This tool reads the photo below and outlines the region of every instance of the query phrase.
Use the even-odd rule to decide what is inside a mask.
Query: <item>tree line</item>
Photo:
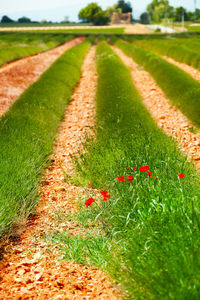
[[[142,15],[141,13],[140,19],[143,24],[156,23],[160,23],[164,20],[169,20],[175,22],[181,22],[181,21],[184,16],[184,20],[187,21],[196,22],[200,22],[200,9],[196,9],[194,12],[188,11],[183,7],[182,6],[176,7],[176,8],[170,5],[168,0],[153,0],[147,7],[146,11]]]

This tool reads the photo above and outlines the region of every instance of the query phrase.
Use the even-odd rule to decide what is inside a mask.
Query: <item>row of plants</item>
[[[62,248],[66,259],[71,259],[77,262],[87,264],[94,264],[106,271],[129,293],[129,298],[140,299],[197,299],[200,291],[200,258],[199,251],[200,241],[199,237],[200,231],[199,198],[200,194],[199,183],[199,178],[191,166],[177,149],[173,140],[165,135],[156,125],[148,112],[142,103],[141,98],[132,83],[130,72],[106,43],[102,42],[98,47],[97,54],[98,85],[96,98],[97,110],[96,115],[97,119],[96,140],[88,138],[84,145],[85,151],[74,157],[77,173],[75,178],[71,179],[74,183],[90,187],[89,191],[82,200],[80,205],[81,209],[74,217],[84,229],[84,234],[72,236],[70,232],[56,233],[48,235],[48,239],[55,242],[62,242]]]
[[[21,33],[23,34],[15,33],[10,33],[8,34],[0,34],[0,66],[17,59],[42,52],[71,40],[74,37],[71,35],[66,36],[63,34],[57,34],[57,35],[46,33],[47,34]]]
[[[142,43],[144,47],[155,52],[159,54],[168,56],[180,62],[182,62],[192,66],[195,68],[200,69],[200,56],[199,51],[200,43],[198,39],[175,39],[177,40],[172,40],[168,41],[166,40],[162,41],[158,40],[151,41],[147,43],[146,42]]]
[[[51,152],[53,143],[57,130],[57,128],[63,116],[64,110],[80,77],[81,71],[81,66],[85,55],[90,45],[89,41],[85,41],[77,46],[72,48],[65,53],[41,76],[39,80],[27,89],[18,99],[6,114],[0,120],[0,218],[0,236],[7,231],[16,222],[29,214],[33,209],[37,201],[37,189],[41,179],[40,174],[47,164],[48,157]]]
[[[142,44],[129,44],[125,42],[118,40],[115,44],[124,51],[128,55],[134,59],[137,63],[141,65],[151,74],[158,84],[162,89],[166,95],[172,102],[175,105],[198,127],[200,127],[200,84],[186,73],[177,67],[169,63],[165,60],[151,51],[148,50],[143,47]]]

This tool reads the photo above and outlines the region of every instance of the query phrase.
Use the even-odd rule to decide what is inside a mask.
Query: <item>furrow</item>
[[[5,66],[0,69],[0,83],[1,81],[0,90],[0,117],[4,114],[15,101],[23,92],[26,89],[37,80],[40,76],[59,56],[72,47],[82,42],[84,38],[79,37],[68,42],[60,46],[42,53],[36,55],[21,59],[15,62],[9,64]]]
[[[27,224],[26,229],[22,228],[20,233],[22,241],[11,249],[14,254],[8,253],[1,266],[0,270],[1,278],[0,299],[13,299],[18,297],[40,299],[121,299],[116,289],[112,285],[109,278],[102,272],[95,268],[91,268],[62,260],[59,259],[61,254],[58,249],[57,245],[46,240],[45,236],[53,232],[66,232],[71,235],[76,235],[82,231],[77,224],[66,216],[77,211],[77,201],[88,193],[88,189],[76,186],[72,184],[67,180],[73,176],[74,170],[71,155],[77,153],[85,134],[92,134],[92,129],[95,123],[95,105],[94,100],[96,91],[97,77],[95,63],[95,47],[92,47],[89,51],[82,66],[82,75],[79,83],[75,90],[70,103],[66,111],[64,119],[59,128],[57,137],[54,146],[54,150],[51,159],[52,164],[44,171],[44,178],[40,190],[41,198],[40,205],[34,218]],[[59,219],[64,215],[64,220]]]
[[[200,71],[191,66],[188,65],[184,63],[178,62],[171,58],[166,56],[162,56],[162,58],[166,60],[168,62],[176,66],[182,70],[190,75],[191,77],[199,82],[200,82]]]
[[[168,135],[173,137],[177,140],[179,147],[188,157],[193,159],[195,164],[197,168],[200,168],[200,134],[194,133],[190,131],[193,127],[193,125],[176,107],[172,106],[170,102],[166,97],[155,81],[148,72],[147,72],[141,67],[133,61],[133,59],[125,55],[121,50],[116,47],[112,47],[119,56],[125,65],[131,69],[131,73],[134,84],[141,95],[143,100],[143,102],[151,114],[153,118],[159,127]]]

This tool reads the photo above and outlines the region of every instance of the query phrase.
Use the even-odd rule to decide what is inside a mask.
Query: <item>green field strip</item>
[[[194,67],[200,70],[200,56],[199,51],[200,45],[200,41],[191,39],[183,39],[185,40],[179,39],[181,40],[165,41],[167,40],[161,41],[159,40],[155,41],[151,41],[147,43],[146,42],[142,43],[142,46],[146,48],[159,54],[168,56],[174,59],[179,62],[185,63]]]
[[[21,30],[18,28],[17,27],[16,32],[20,32],[31,33],[54,33],[76,34],[80,35],[97,34],[123,34],[125,29],[124,27],[110,28],[84,28],[84,25],[83,28],[61,29],[51,29],[50,27],[47,29],[39,29],[33,28],[31,31],[30,28],[26,30]],[[8,31],[9,33],[13,32],[13,29],[12,31]]]
[[[58,237],[54,239],[66,243],[66,258],[76,259],[82,263],[90,262],[108,272],[129,294],[129,299],[197,299],[200,291],[200,202],[199,178],[190,165],[177,149],[175,142],[158,128],[143,104],[139,94],[133,85],[130,72],[122,63],[108,45],[104,42],[97,48],[97,59],[98,85],[96,99],[96,110],[97,126],[96,139],[86,142],[85,147],[86,151],[74,159],[78,171],[76,179],[81,185],[93,184],[95,189],[107,190],[111,197],[106,202],[94,203],[87,208],[83,208],[77,215],[84,225],[90,227],[91,221],[98,221],[98,228],[102,229],[101,235],[97,236],[89,235],[84,238],[67,236]],[[151,178],[147,178],[147,172],[140,172],[139,167],[148,165],[153,174]],[[115,179],[120,176],[124,176],[125,182],[120,182]],[[71,245],[75,245],[78,252],[75,256]],[[134,178],[131,182],[126,180],[131,174]],[[180,173],[186,174],[184,178],[178,179]],[[92,189],[88,196],[94,195]],[[133,171],[132,167],[137,168]]]
[[[27,216],[37,202],[37,189],[41,178],[40,174],[47,164],[48,157],[51,152],[53,143],[57,130],[57,128],[62,119],[65,108],[80,77],[81,71],[81,66],[86,53],[88,51],[90,43],[86,41],[72,48],[65,53],[40,77],[38,81],[25,91],[4,116],[0,120],[0,217],[0,236],[10,228],[12,224],[20,220],[23,216]]]
[[[72,39],[73,37],[72,35],[66,36],[62,34],[58,35],[50,34],[33,34],[29,33],[25,34],[15,33],[11,33],[9,34],[0,34],[0,67],[5,64],[15,60],[42,52],[48,50],[66,42]]]
[[[200,84],[186,73],[177,67],[158,56],[154,53],[146,49],[134,44],[129,44],[122,41],[117,41],[116,45],[124,51],[128,55],[134,59],[137,63],[143,66],[145,70],[149,72],[164,92],[167,98],[179,109],[193,122],[195,126],[200,127]]]

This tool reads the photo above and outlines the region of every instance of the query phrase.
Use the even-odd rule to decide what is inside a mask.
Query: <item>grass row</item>
[[[72,39],[74,36],[66,36],[62,34],[57,35],[51,34],[34,34],[28,33],[24,34],[14,33],[8,34],[0,34],[0,66],[11,61],[47,50]]]
[[[195,68],[200,69],[200,56],[199,52],[200,42],[198,39],[181,39],[179,40],[175,39],[177,40],[167,41],[159,41],[159,40],[146,43],[142,43],[144,47],[145,47],[150,50],[154,51],[159,54],[168,56],[180,62],[182,62],[192,66]]]
[[[141,101],[141,97],[133,86],[130,73],[106,43],[102,42],[97,51],[98,85],[96,100],[97,104],[97,135],[95,140],[88,140],[85,145],[86,152],[74,158],[78,173],[74,180],[82,185],[93,184],[96,189],[107,190],[111,197],[107,202],[96,201],[88,208],[83,208],[85,202],[82,202],[82,210],[75,218],[85,227],[84,236],[72,236],[67,233],[56,233],[49,238],[54,241],[65,243],[64,250],[66,259],[70,258],[81,263],[93,263],[110,273],[134,299],[198,299],[200,288],[200,249],[200,231],[199,198],[200,194],[199,179],[185,159],[178,151],[172,139],[168,137],[157,127]],[[146,172],[140,173],[138,167],[149,165],[153,176],[149,179]],[[98,226],[93,228],[95,233],[86,233],[92,222],[97,222]],[[124,176],[126,182],[118,182],[115,178],[119,176]],[[133,175],[133,182],[126,181],[128,175]],[[184,172],[185,176],[181,181],[177,175]],[[92,190],[86,197],[90,197],[94,194]],[[131,167],[137,168],[134,172]],[[99,229],[103,230],[97,235]]]
[[[58,28],[58,29],[51,28],[51,26],[47,26],[50,28],[43,30],[41,25],[41,29],[33,28],[31,31],[29,27],[26,32],[26,30],[24,30],[20,32],[24,32],[29,33],[27,32],[36,33],[56,33],[75,34],[83,35],[84,34],[123,34],[124,32],[124,27],[120,27],[112,28],[114,27],[95,28],[83,28],[86,26],[84,26],[81,28],[70,28],[62,29]],[[16,31],[20,31],[20,28],[17,28]]]
[[[122,41],[117,41],[116,44],[119,47],[128,55],[132,57],[136,62],[144,67],[154,78],[158,84],[162,89],[166,95],[172,102],[175,105],[198,127],[200,127],[200,84],[186,73],[175,66],[169,63],[165,60],[148,50],[135,44],[129,44]]]
[[[10,228],[12,224],[29,214],[37,202],[37,189],[41,178],[40,174],[46,165],[48,157],[51,151],[57,128],[63,116],[66,105],[69,101],[73,90],[80,77],[82,62],[90,44],[87,41],[75,47],[74,47],[61,56],[40,78],[40,79],[24,92],[5,115],[0,120],[0,223],[0,236]]]

